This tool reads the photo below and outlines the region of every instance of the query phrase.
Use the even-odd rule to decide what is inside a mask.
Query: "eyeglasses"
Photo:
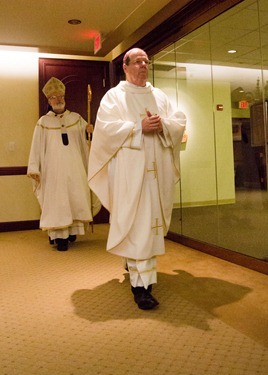
[[[145,64],[147,67],[150,63],[151,65],[151,61],[147,59],[136,59],[138,60],[131,61],[129,62],[136,65],[140,65]]]
[[[61,100],[65,98],[65,96],[64,95],[60,95],[58,96],[52,96],[48,99],[56,100],[55,99]]]

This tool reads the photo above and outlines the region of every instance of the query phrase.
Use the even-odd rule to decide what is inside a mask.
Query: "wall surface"
[[[1,114],[0,145],[0,167],[4,167],[27,166],[30,146],[34,127],[38,119],[38,55],[31,52],[18,52],[0,51],[0,110]],[[0,222],[5,222],[29,220],[35,220],[39,219],[40,212],[39,207],[32,191],[32,184],[29,178],[23,175],[19,176],[0,176]]]
[[[180,199],[182,199],[182,206],[197,206],[230,203],[235,202],[234,177],[233,146],[232,135],[232,116],[231,111],[230,88],[229,83],[219,82],[221,83],[213,82],[213,91],[211,81],[205,80],[183,80],[156,78],[155,85],[163,90],[171,99],[173,103],[187,115],[187,123],[186,132],[188,136],[187,143],[182,145],[181,158],[181,184],[177,184],[174,204],[177,208],[180,204]],[[223,111],[216,111],[215,102],[223,105]]]

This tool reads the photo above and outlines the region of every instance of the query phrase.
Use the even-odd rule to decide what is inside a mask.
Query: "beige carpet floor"
[[[268,277],[264,275],[207,255],[166,240],[167,254],[158,258],[158,283],[154,288],[154,294],[161,304],[153,311],[140,311],[132,299],[127,272],[123,269],[121,259],[105,252],[108,225],[100,224],[94,226],[94,233],[89,232],[72,244],[67,252],[59,252],[48,244],[47,235],[40,230],[0,233],[0,375],[7,375],[172,375],[267,375],[268,368]]]

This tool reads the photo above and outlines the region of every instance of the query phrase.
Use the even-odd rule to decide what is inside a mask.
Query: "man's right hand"
[[[39,185],[40,182],[40,175],[38,174],[31,174],[30,177],[34,179]]]
[[[152,115],[147,109],[146,112],[147,116],[142,120],[142,129],[143,133],[160,132],[163,130],[163,129],[160,116],[156,114],[154,115]]]

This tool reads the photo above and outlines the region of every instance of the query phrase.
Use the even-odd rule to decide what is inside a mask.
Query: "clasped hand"
[[[154,115],[152,115],[147,109],[146,111],[146,115],[147,115],[142,121],[142,129],[143,133],[160,132],[162,132],[163,129],[160,116],[156,114]]]
[[[38,174],[30,174],[30,177],[36,181],[38,185],[40,182],[40,175]]]
[[[86,129],[87,133],[89,134],[93,133],[93,131],[94,129],[92,124],[87,124]]]

